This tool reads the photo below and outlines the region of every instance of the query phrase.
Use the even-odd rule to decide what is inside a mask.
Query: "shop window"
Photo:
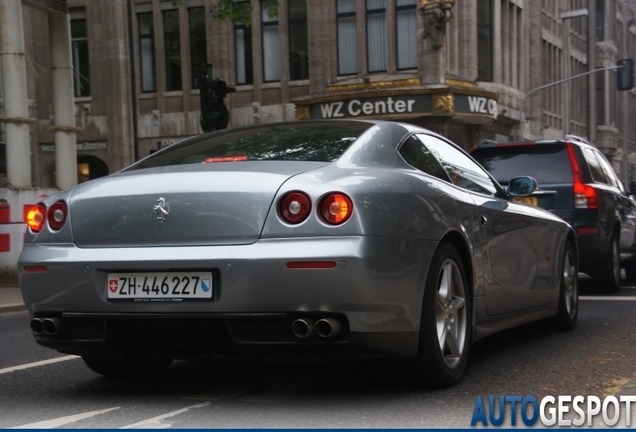
[[[356,0],[337,0],[337,20],[338,60],[338,71],[339,75],[357,74],[356,22]]]
[[[138,20],[139,42],[140,46],[141,88],[142,92],[152,92],[156,91],[155,53],[154,50],[154,27],[152,13],[138,13]]]
[[[386,37],[386,0],[366,0],[366,17],[368,72],[381,72],[386,71],[387,66]]]
[[[261,11],[262,29],[263,60],[264,78],[265,82],[279,81],[281,76],[280,65],[279,23],[276,12],[271,10],[264,4]]]
[[[418,54],[417,43],[417,34],[418,30],[417,21],[417,0],[396,0],[396,19],[397,69],[409,69],[417,67]]]
[[[236,68],[236,84],[253,84],[253,71],[252,48],[252,34],[251,27],[240,23],[234,26],[235,46]],[[249,2],[240,2],[241,6],[248,8],[249,6]]]
[[[191,75],[192,88],[195,89],[199,88],[199,81],[201,76],[206,74],[207,70],[207,44],[206,35],[205,12],[204,7],[188,8],[190,33]]]
[[[164,36],[164,42],[166,66],[166,91],[182,90],[181,48],[180,36],[179,13],[179,9],[169,10],[163,12]]]
[[[290,60],[290,79],[295,80],[308,79],[308,49],[307,6],[307,0],[288,0],[289,34]]]
[[[90,79],[89,58],[86,19],[78,19],[76,20],[71,20],[71,33],[72,57],[74,72],[74,91],[75,97],[91,96]]]

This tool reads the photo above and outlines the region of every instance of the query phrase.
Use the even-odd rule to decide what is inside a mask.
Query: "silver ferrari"
[[[261,357],[379,355],[401,358],[419,381],[439,386],[455,384],[463,374],[471,344],[492,333],[540,319],[556,330],[574,329],[578,310],[576,235],[568,224],[545,210],[522,203],[538,187],[532,177],[515,177],[505,190],[464,151],[440,135],[412,125],[389,122],[342,120],[270,124],[219,131],[174,144],[117,173],[52,195],[31,209],[25,243],[19,262],[21,291],[31,316],[30,326],[38,345],[81,356],[93,371],[109,377],[155,375],[176,360],[223,355]]]

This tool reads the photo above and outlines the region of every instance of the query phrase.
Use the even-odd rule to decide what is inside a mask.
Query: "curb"
[[[0,313],[12,312],[21,311],[26,311],[27,309],[25,305],[23,304],[10,304],[8,305],[0,306]]]

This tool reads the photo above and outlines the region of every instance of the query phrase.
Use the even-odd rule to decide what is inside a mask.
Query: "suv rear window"
[[[525,176],[534,177],[538,183],[571,183],[573,179],[572,171],[566,146],[561,144],[542,144],[538,145],[521,145],[479,148],[473,151],[471,155],[475,159],[496,178],[498,182],[505,185],[514,177]]]

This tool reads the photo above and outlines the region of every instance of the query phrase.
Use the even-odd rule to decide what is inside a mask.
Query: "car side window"
[[[428,148],[417,139],[415,137],[411,136],[403,143],[399,150],[400,154],[408,164],[425,173],[451,183],[450,179],[440,164],[431,153]]]
[[[616,176],[614,171],[610,164],[603,155],[603,154],[599,152],[595,152],[598,159],[607,178],[610,185],[621,189],[619,180]]]
[[[471,159],[464,153],[450,144],[435,137],[423,134],[417,134],[417,136],[436,158],[441,164],[453,183],[458,186],[472,191],[490,195],[495,195],[498,190],[484,169]]]
[[[608,184],[608,181],[603,170],[599,161],[594,153],[594,151],[588,148],[583,148],[582,151],[585,159],[589,167],[592,178],[594,182]]]

